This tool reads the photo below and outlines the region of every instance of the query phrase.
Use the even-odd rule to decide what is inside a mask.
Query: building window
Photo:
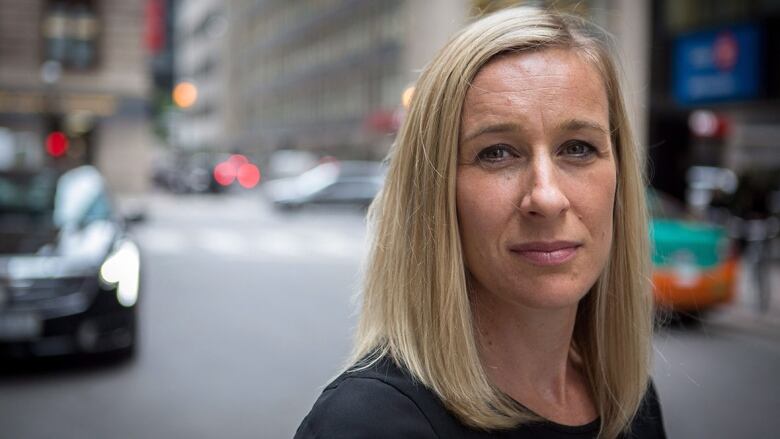
[[[64,68],[80,70],[95,67],[97,60],[97,44],[99,29],[99,24],[95,10],[94,0],[52,0],[47,2],[43,16],[42,31],[45,43],[44,48],[44,61],[58,61]]]

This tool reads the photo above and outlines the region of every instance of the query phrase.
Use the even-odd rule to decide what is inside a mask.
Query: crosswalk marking
[[[139,235],[143,250],[158,253],[177,253],[187,246],[185,236],[179,233],[174,233],[161,229],[146,229]]]
[[[197,244],[202,248],[212,253],[227,256],[244,254],[245,248],[245,243],[238,234],[229,231],[216,229],[207,229],[197,234]]]
[[[255,244],[254,249],[262,253],[267,253],[275,256],[295,258],[305,256],[307,251],[303,238],[299,235],[286,230],[273,231],[266,231],[259,233],[254,242]]]
[[[184,255],[198,252],[219,257],[259,260],[330,258],[349,260],[359,260],[365,252],[364,234],[360,231],[354,233],[326,230],[318,230],[306,228],[280,228],[272,230],[256,230],[244,231],[214,228],[205,228],[193,230],[155,227],[138,231],[137,236],[144,251],[155,254]]]
[[[359,257],[362,255],[363,245],[363,241],[351,241],[337,235],[329,234],[318,234],[313,236],[311,241],[315,247],[320,248],[327,249],[329,254],[346,258]]]

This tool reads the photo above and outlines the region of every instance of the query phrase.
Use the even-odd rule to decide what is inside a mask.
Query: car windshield
[[[102,177],[96,169],[90,166],[83,166],[71,170],[61,176],[57,185],[53,218],[56,226],[73,225],[83,225],[96,220],[109,219],[111,215],[111,206],[106,193]]]
[[[5,224],[12,223],[41,227],[52,224],[55,201],[56,183],[56,176],[51,173],[18,173],[2,173],[0,177],[0,221]]]
[[[35,173],[0,173],[0,222],[3,233],[21,229],[32,230],[57,229],[69,224],[85,224],[98,219],[108,219],[111,215],[111,207],[103,187],[102,179],[97,170],[86,165],[69,171],[58,177],[55,171],[46,171]]]
[[[339,172],[339,168],[338,164],[332,163],[324,163],[300,175],[296,181],[297,191],[302,195],[309,195],[321,190],[334,182],[338,178]]]

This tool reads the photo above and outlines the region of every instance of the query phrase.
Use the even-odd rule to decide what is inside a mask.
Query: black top
[[[364,370],[344,373],[327,386],[297,430],[295,439],[399,439],[445,439],[456,438],[479,439],[486,438],[521,439],[525,438],[544,439],[575,439],[596,438],[600,425],[599,420],[580,426],[566,426],[547,421],[523,425],[517,429],[488,432],[475,430],[463,425],[456,417],[446,410],[440,399],[423,385],[413,380],[409,374],[386,357]],[[621,437],[627,439],[666,439],[660,407],[654,387],[651,383],[632,426],[630,435]]]

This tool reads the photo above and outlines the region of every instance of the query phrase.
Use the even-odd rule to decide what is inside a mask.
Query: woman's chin
[[[549,279],[543,282],[523,282],[522,285],[488,287],[492,293],[478,292],[478,296],[494,296],[491,302],[495,302],[497,306],[509,306],[516,305],[521,308],[536,310],[547,310],[564,309],[576,307],[587,294],[593,283],[575,282],[565,279]]]

